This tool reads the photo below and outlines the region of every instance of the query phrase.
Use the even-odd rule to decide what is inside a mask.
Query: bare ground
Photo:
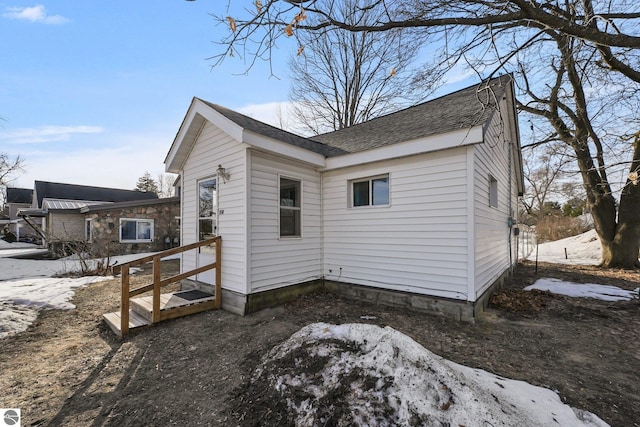
[[[456,362],[556,390],[567,403],[595,413],[613,426],[640,426],[640,305],[639,301],[610,303],[596,300],[561,297],[542,292],[525,292],[521,289],[539,277],[552,277],[584,283],[610,284],[633,290],[640,285],[640,272],[602,271],[594,267],[575,267],[541,264],[536,276],[532,264],[520,266],[503,291],[493,298],[493,304],[483,318],[471,324],[402,309],[357,302],[331,294],[319,294],[303,297],[287,305],[242,317],[222,311],[207,312],[160,324],[122,340],[117,339],[101,320],[102,313],[116,310],[119,303],[119,280],[101,282],[77,291],[74,299],[77,309],[68,311],[50,310],[42,313],[35,324],[25,332],[0,341],[0,407],[22,408],[23,426],[59,426],[272,425],[265,416],[271,409],[250,404],[254,390],[248,389],[246,379],[263,354],[306,324],[319,321],[333,323],[367,322],[392,327],[410,336],[433,352]],[[145,281],[149,270],[135,280]]]

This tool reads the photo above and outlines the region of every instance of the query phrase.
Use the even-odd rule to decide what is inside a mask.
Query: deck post
[[[154,256],[153,261],[153,300],[152,323],[156,323],[160,321],[160,292],[161,270],[161,256]]]
[[[216,308],[221,308],[221,280],[222,276],[221,271],[221,258],[222,260],[221,251],[222,239],[218,236],[216,240],[216,258],[215,277],[216,281],[215,290],[215,302]]]
[[[123,336],[129,332],[129,311],[130,307],[129,294],[130,289],[129,276],[129,265],[124,264],[121,269],[121,322],[120,329]]]

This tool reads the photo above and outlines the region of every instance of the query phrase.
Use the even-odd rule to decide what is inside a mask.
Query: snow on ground
[[[251,379],[256,387],[264,386],[268,395],[263,397],[271,402],[284,401],[299,426],[323,425],[330,416],[333,424],[367,426],[422,425],[553,426],[608,426],[594,414],[563,404],[556,392],[520,381],[503,378],[482,370],[469,368],[452,362],[433,354],[410,338],[391,328],[365,324],[334,325],[319,323],[306,326],[268,354]],[[306,372],[299,366],[308,366],[310,371]]]
[[[534,289],[541,290],[546,290],[555,294],[559,294],[574,297],[580,297],[593,298],[608,301],[627,301],[639,297],[640,287],[633,290],[626,290],[615,286],[595,284],[586,284],[567,282],[558,279],[550,278],[541,278],[531,285],[524,288],[524,290],[530,290]]]
[[[537,261],[566,264],[577,264],[596,265],[601,262],[601,247],[600,242],[595,230],[591,230],[579,235],[555,241],[542,243],[537,246]],[[536,260],[536,247],[527,259],[534,261]],[[565,258],[565,247],[567,252]]]
[[[37,311],[44,309],[72,309],[76,307],[69,302],[74,294],[74,289],[80,287],[103,280],[109,280],[111,277],[102,277],[89,276],[78,278],[35,278],[10,281],[0,281],[0,339],[12,334],[24,331],[37,317]]]
[[[44,309],[71,309],[76,308],[69,302],[74,294],[74,289],[102,280],[108,280],[112,277],[103,277],[89,276],[77,278],[53,278],[52,276],[81,270],[80,264],[76,256],[57,260],[37,260],[9,258],[9,256],[24,255],[34,251],[34,244],[27,247],[14,247],[15,243],[8,245],[5,241],[0,250],[0,338],[26,330],[31,323],[37,318],[37,311]],[[120,264],[151,254],[147,253],[112,257],[110,262]]]
[[[579,235],[538,245],[538,260],[544,262],[567,264],[575,264],[598,265],[601,260],[601,244],[594,229]],[[576,297],[582,297],[595,298],[607,301],[619,301],[637,298],[640,291],[640,287],[632,291],[612,286],[596,284],[582,284],[567,282],[552,278],[542,278],[523,290],[547,290],[553,293]],[[528,256],[529,260],[536,260],[536,249]]]

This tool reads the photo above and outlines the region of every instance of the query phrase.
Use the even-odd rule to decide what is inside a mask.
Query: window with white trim
[[[363,179],[359,179],[351,181],[351,207],[378,206],[388,206],[390,198],[389,195],[389,174],[377,176]]]
[[[131,243],[152,242],[154,238],[154,219],[120,218],[120,243]]]
[[[496,179],[491,175],[489,175],[489,206],[492,207],[497,208],[498,206],[498,183]]]
[[[279,233],[280,237],[301,237],[301,221],[302,217],[301,202],[301,181],[296,179],[289,178],[281,176],[279,180]]]

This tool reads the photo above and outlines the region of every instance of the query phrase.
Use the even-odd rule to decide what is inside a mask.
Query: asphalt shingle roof
[[[245,129],[260,135],[281,141],[325,156],[330,157],[346,153],[344,150],[334,147],[303,137],[294,134],[261,122],[222,106],[202,100],[200,100],[227,118]]]
[[[70,200],[99,201],[106,202],[120,202],[137,200],[158,199],[157,194],[150,192],[144,192],[133,190],[128,190],[70,184],[48,182],[44,181],[35,181],[35,189],[38,200],[38,207],[42,207],[42,202],[43,198]]]
[[[484,124],[495,110],[496,100],[501,99],[512,77],[508,75],[504,75],[483,83],[474,85],[424,103],[364,122],[347,128],[313,137],[314,140],[351,153],[362,151],[462,129],[466,129],[479,125]]]
[[[6,202],[9,203],[32,204],[33,191],[32,189],[12,188],[6,188],[6,194],[7,198]]]

